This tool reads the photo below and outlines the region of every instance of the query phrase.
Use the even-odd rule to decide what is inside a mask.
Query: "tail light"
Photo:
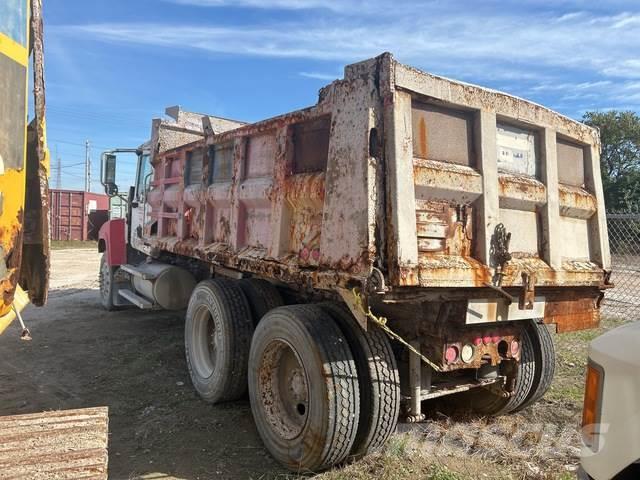
[[[445,359],[448,364],[450,364],[455,363],[458,359],[459,354],[459,350],[457,346],[453,345],[451,345],[446,349],[445,354]]]
[[[604,378],[604,372],[602,368],[590,360],[587,367],[587,374],[585,384],[585,391],[582,422],[582,435],[584,444],[594,451],[598,450],[598,441],[601,417],[602,397]]]
[[[464,363],[469,363],[473,360],[475,352],[473,345],[469,344],[465,344],[462,348],[460,354],[461,358]]]

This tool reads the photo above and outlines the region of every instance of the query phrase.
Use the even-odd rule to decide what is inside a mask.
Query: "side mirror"
[[[103,177],[102,182],[105,188],[105,193],[110,196],[115,196],[118,192],[118,188],[116,182],[116,155],[109,153],[105,153],[103,157]]]

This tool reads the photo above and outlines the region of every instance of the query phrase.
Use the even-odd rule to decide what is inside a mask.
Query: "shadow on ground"
[[[13,324],[0,339],[0,415],[27,413],[49,410],[101,406],[109,406],[109,472],[112,479],[149,478],[207,479],[212,478],[271,478],[284,472],[263,447],[255,429],[247,400],[215,406],[203,403],[191,387],[184,358],[182,313],[148,312],[133,310],[106,312],[101,308],[98,291],[74,288],[53,291],[47,306],[42,308],[28,307],[23,314],[34,339],[30,342],[20,341],[18,323]]]

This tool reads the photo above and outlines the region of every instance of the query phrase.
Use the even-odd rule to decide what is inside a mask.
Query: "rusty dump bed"
[[[431,75],[396,62],[389,53],[345,68],[345,76],[322,89],[316,106],[252,124],[213,124],[215,119],[203,115],[201,128],[178,128],[165,120],[154,122],[153,176],[142,227],[137,233],[140,248],[148,253],[171,252],[290,283],[332,290],[365,284],[374,276],[377,290],[395,301],[431,294],[480,298],[475,307],[481,317],[506,293],[516,296],[528,282],[530,315],[563,318],[586,325],[598,320],[596,303],[604,284],[609,255],[599,164],[599,139],[597,131],[536,104],[509,95]],[[501,223],[511,235],[508,261],[502,261],[495,228]],[[489,287],[501,284],[503,291]]]

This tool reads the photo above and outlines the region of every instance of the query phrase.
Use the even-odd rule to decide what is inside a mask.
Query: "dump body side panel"
[[[175,148],[155,150],[153,159],[154,175],[147,198],[148,218],[143,230],[144,242],[157,251],[167,251],[246,271],[323,288],[346,286],[350,278],[360,282],[369,275],[374,259],[378,257],[375,238],[377,205],[382,194],[378,185],[378,160],[369,150],[382,129],[381,100],[378,79],[385,66],[380,58],[347,69],[346,78],[322,90],[319,103],[314,107],[217,134]]]

